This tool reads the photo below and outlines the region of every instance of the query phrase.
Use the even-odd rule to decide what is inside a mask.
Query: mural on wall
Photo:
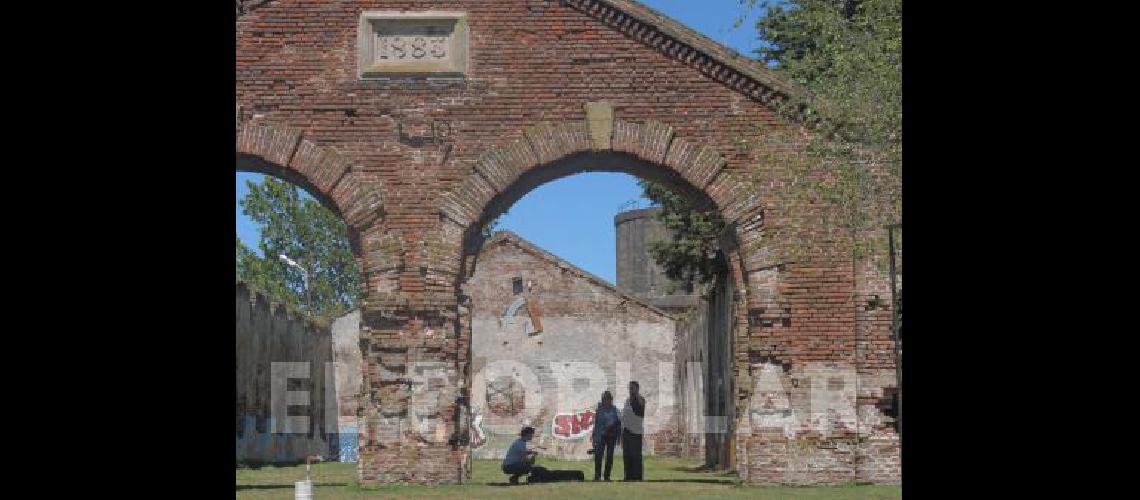
[[[514,316],[520,308],[524,305],[526,301],[524,296],[518,296],[507,308],[503,314],[503,318],[509,318]]]
[[[499,320],[499,327],[511,329],[521,327],[522,331],[528,335],[537,335],[543,331],[541,316],[541,308],[538,299],[533,297],[534,287],[534,281],[527,282],[527,293],[523,292],[520,278],[514,278],[514,292],[516,297],[504,311]],[[523,306],[526,306],[527,317],[515,317]]]
[[[594,424],[594,418],[595,414],[593,409],[588,409],[570,413],[556,414],[551,422],[552,426],[552,430],[551,434],[557,438],[565,440],[579,440],[590,435]]]
[[[487,435],[482,427],[482,423],[484,416],[482,406],[477,404],[472,406],[471,435],[469,444],[472,449],[477,449],[483,446],[487,440]]]

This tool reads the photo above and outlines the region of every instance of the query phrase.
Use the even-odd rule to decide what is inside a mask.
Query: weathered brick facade
[[[877,400],[893,382],[888,310],[865,311],[865,296],[888,297],[881,271],[845,259],[792,263],[775,262],[767,250],[783,243],[761,237],[763,228],[810,222],[820,207],[782,198],[779,191],[745,181],[751,171],[763,170],[768,178],[787,179],[782,165],[759,162],[760,152],[747,145],[760,129],[799,127],[774,113],[770,104],[797,90],[740,56],[629,0],[489,0],[371,1],[279,0],[247,2],[237,21],[237,169],[276,174],[303,185],[347,220],[368,288],[363,307],[364,406],[359,469],[363,482],[454,482],[463,480],[468,449],[461,437],[462,391],[470,386],[470,304],[458,288],[472,274],[481,225],[540,182],[587,170],[617,170],[665,182],[716,208],[731,225],[735,246],[726,252],[734,288],[733,384],[737,410],[731,443],[739,476],[751,482],[899,481],[898,438]],[[459,79],[360,80],[357,76],[357,28],[364,11],[463,11],[470,34],[466,75]],[[858,371],[859,420],[849,435],[815,437],[810,431],[761,428],[748,424],[757,379],[765,366],[789,367],[786,375],[813,369],[818,362]],[[611,102],[612,121],[587,116],[587,103]],[[448,132],[431,138],[432,123],[445,124]],[[419,423],[411,428],[394,424],[414,416]]]

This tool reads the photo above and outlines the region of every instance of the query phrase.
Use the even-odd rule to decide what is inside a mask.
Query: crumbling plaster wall
[[[490,240],[481,251],[475,273],[464,288],[473,305],[472,338],[473,370],[472,411],[480,427],[473,445],[475,458],[501,458],[524,424],[537,428],[536,444],[555,457],[586,459],[595,407],[603,390],[611,390],[619,410],[626,400],[628,380],[637,380],[647,401],[645,454],[653,454],[656,431],[671,421],[673,409],[674,319],[613,289],[604,282],[563,262],[553,261],[521,248],[510,237]],[[531,372],[538,386],[528,392],[522,370]],[[514,294],[513,280],[520,277],[527,286],[523,294]],[[519,295],[538,307],[512,307]],[[532,311],[540,314],[541,332],[536,330]],[[513,384],[500,374],[520,374]],[[520,399],[529,411],[517,411]]]

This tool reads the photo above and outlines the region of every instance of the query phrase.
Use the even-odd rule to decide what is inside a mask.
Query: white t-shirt
[[[627,398],[620,417],[623,428],[628,430],[633,433],[638,434],[644,434],[643,422],[644,416],[638,416],[636,415],[632,406],[630,398]],[[645,409],[643,408],[643,414]]]

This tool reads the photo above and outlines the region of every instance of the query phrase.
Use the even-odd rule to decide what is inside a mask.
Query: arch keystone
[[[608,150],[612,148],[612,137],[614,125],[613,103],[606,101],[598,101],[596,102],[586,102],[585,108],[590,139],[593,150]]]

